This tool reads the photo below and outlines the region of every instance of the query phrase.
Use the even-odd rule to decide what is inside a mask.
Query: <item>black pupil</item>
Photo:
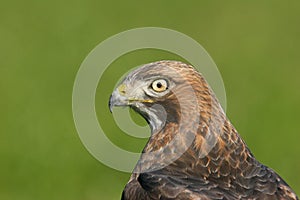
[[[158,82],[156,86],[159,88],[163,87],[162,86],[161,82]]]

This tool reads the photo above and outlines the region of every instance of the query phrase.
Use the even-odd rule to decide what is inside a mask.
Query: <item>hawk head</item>
[[[150,125],[152,132],[160,131],[167,123],[175,122],[178,123],[182,120],[187,119],[191,121],[193,112],[195,114],[193,121],[197,121],[199,113],[199,108],[203,112],[209,110],[214,100],[208,85],[202,76],[191,66],[181,62],[175,61],[160,61],[145,65],[131,72],[120,84],[110,97],[109,106],[111,111],[113,106],[130,106],[144,117]],[[188,125],[188,122],[183,123]]]

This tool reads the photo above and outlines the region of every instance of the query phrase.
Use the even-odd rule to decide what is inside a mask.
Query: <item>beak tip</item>
[[[112,110],[114,106],[112,95],[111,95],[109,99],[109,101],[108,105],[110,113],[112,113]]]

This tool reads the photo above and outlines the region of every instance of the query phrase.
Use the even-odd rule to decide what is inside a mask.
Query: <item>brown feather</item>
[[[254,157],[236,130],[227,118],[214,94],[202,75],[189,65],[174,61],[162,61],[148,64],[134,71],[125,79],[131,83],[137,80],[145,80],[151,76],[168,77],[177,84],[171,92],[162,97],[152,99],[155,103],[164,107],[167,114],[166,121],[163,127],[157,131],[153,131],[133,174],[123,192],[122,199],[126,200],[159,199],[272,199],[299,199],[283,179],[272,170],[258,162]],[[143,169],[149,169],[153,166],[158,166],[181,149],[186,149],[181,156],[168,165],[153,171]],[[134,108],[148,120],[149,116],[138,108]],[[151,107],[152,103],[144,103],[146,110]],[[189,146],[189,140],[192,136],[192,142]],[[150,156],[150,152],[159,152]],[[193,95],[197,97],[193,102]],[[193,93],[188,87],[192,87]]]

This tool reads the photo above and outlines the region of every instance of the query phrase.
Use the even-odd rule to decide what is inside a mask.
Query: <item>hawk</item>
[[[279,175],[271,169],[257,161],[234,127],[226,116],[215,95],[202,75],[189,65],[178,61],[159,61],[144,65],[133,71],[127,76],[112,94],[109,101],[110,110],[115,106],[129,106],[144,117],[151,129],[151,135],[131,176],[122,194],[122,200],[170,200],[174,199],[183,200],[232,199],[298,199],[295,193]]]

